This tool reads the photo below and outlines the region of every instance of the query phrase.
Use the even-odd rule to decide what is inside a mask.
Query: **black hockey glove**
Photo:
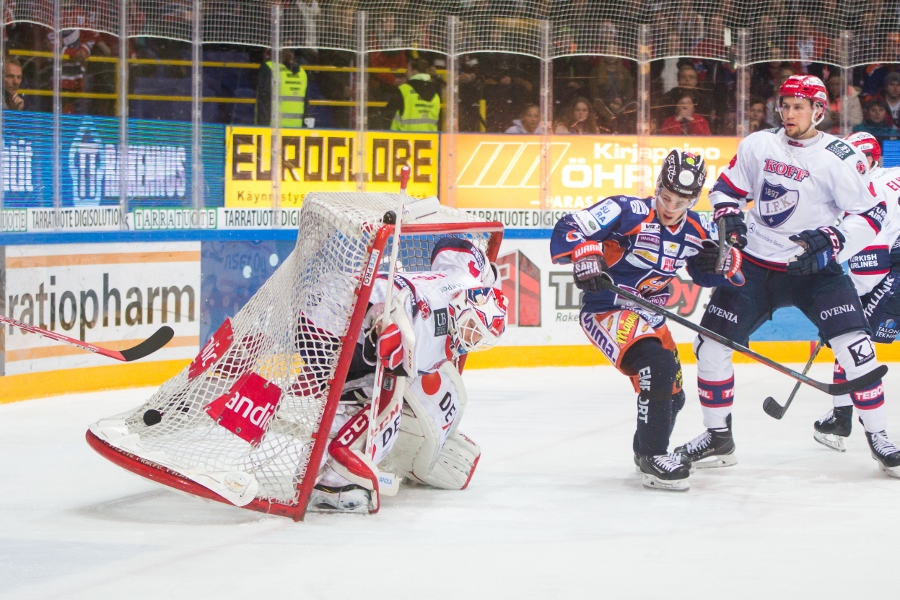
[[[719,239],[723,239],[728,240],[729,244],[734,247],[740,249],[745,247],[747,243],[746,232],[747,234],[747,227],[744,221],[743,213],[740,209],[738,203],[727,202],[718,204],[715,208],[713,215],[713,220],[719,225],[720,219],[724,219],[724,231],[719,232]]]
[[[786,273],[793,275],[808,275],[817,273],[826,267],[828,263],[835,259],[842,248],[845,241],[844,235],[834,227],[822,227],[817,229],[804,231],[788,238],[803,248],[803,252],[787,263]]]
[[[703,240],[703,245],[700,251],[693,259],[696,267],[701,273],[710,274],[716,274],[716,269],[719,250],[718,244],[710,240]]]
[[[728,248],[724,255],[721,267],[719,265],[719,244],[711,240],[704,240],[702,249],[693,259],[696,267],[701,273],[723,275],[734,285],[741,286],[745,280],[740,268],[742,263],[742,255],[738,249],[732,246]]]
[[[599,278],[604,275],[606,267],[602,254],[602,248],[597,242],[589,241],[581,244],[574,249],[573,256],[575,284],[579,289],[586,291],[597,291],[600,289],[599,282]]]

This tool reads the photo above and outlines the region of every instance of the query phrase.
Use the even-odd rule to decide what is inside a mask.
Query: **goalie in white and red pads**
[[[376,280],[333,426],[334,436],[329,445],[325,471],[315,486],[310,502],[311,509],[350,512],[377,512],[381,495],[395,493],[398,480],[379,471],[378,464],[385,461],[396,473],[412,481],[444,489],[465,489],[480,458],[480,447],[457,430],[466,404],[466,391],[453,360],[469,352],[486,349],[494,345],[506,327],[507,301],[501,290],[491,286],[498,282],[496,267],[487,260],[483,252],[464,239],[449,237],[441,239],[433,248],[430,272],[396,273],[387,327],[381,324],[388,281],[384,274]],[[365,456],[366,433],[369,429],[367,407],[374,386],[376,361],[381,361],[387,371],[382,387],[372,456]]]

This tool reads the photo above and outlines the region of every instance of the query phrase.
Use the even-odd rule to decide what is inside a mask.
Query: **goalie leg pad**
[[[372,458],[365,455],[366,436],[369,429],[369,410],[362,409],[349,419],[337,433],[329,445],[329,453],[332,458],[332,470],[350,482],[370,492],[369,510],[373,513],[378,511],[380,502],[378,470],[376,466],[389,452],[398,438],[397,433],[401,423],[401,400],[405,387],[405,378],[385,376],[386,387],[382,388],[380,410],[377,423],[374,429],[375,441]]]
[[[480,456],[480,447],[465,436],[456,431],[467,400],[464,386],[457,370],[449,363],[445,363],[437,372],[420,377],[413,381],[405,395],[406,405],[403,410],[403,417],[397,442],[391,457],[392,462],[402,474],[416,482],[443,489],[464,489],[468,484]]]

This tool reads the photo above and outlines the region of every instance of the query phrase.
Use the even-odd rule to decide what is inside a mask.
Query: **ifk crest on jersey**
[[[759,200],[758,207],[760,215],[768,227],[777,227],[790,218],[797,206],[800,193],[796,190],[790,190],[779,184],[773,184],[765,179]]]

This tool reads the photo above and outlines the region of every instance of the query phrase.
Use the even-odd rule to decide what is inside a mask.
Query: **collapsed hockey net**
[[[385,212],[397,209],[397,194],[351,193],[312,193],[305,198],[295,250],[232,320],[227,320],[188,367],[167,382],[145,403],[135,410],[94,423],[86,434],[88,443],[104,457],[132,472],[189,493],[254,510],[302,519],[328,443],[329,433],[376,272],[388,270],[393,226],[381,224]],[[439,238],[449,235],[467,238],[495,260],[502,235],[502,224],[478,220],[462,211],[441,207],[438,212],[402,227],[398,271],[429,270],[431,250]],[[237,424],[227,421],[243,410],[245,421]],[[224,410],[228,401],[234,412]]]

